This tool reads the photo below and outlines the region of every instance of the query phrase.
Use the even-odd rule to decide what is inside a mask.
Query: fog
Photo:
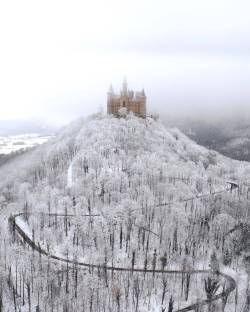
[[[148,109],[153,112],[179,116],[225,116],[246,115],[249,111],[250,90],[249,85],[250,77],[249,2],[240,0],[180,1],[154,1],[150,0],[138,1],[98,1],[5,1],[0,4],[0,119],[18,119],[39,118],[51,123],[62,124],[80,116],[85,116],[99,110],[101,106],[106,110],[106,92],[111,83],[118,92],[125,74],[131,89],[145,89],[148,100]]]

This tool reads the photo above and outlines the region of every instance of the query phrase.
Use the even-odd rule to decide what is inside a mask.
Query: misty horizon
[[[124,4],[111,0],[104,3],[97,1],[86,3],[76,1],[72,5],[62,2],[45,2],[38,4],[28,1],[20,3],[16,1],[14,6],[9,3],[0,3],[0,36],[1,40],[0,61],[0,83],[1,87],[0,100],[0,119],[23,120],[32,118],[41,119],[53,124],[64,124],[81,116],[86,116],[98,111],[101,105],[106,110],[107,91],[111,83],[117,91],[121,86],[123,76],[126,75],[129,87],[134,90],[145,88],[148,111],[160,114],[182,116],[231,116],[248,114],[250,93],[249,84],[250,77],[249,56],[249,21],[248,14],[249,4],[245,1],[200,2],[196,1],[172,3],[168,1],[128,2]]]

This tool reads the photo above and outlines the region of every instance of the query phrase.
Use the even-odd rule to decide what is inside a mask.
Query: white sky
[[[227,111],[235,111],[239,105],[247,109],[250,104],[250,4],[249,0],[138,0],[128,0],[50,1],[0,0],[0,119],[9,119],[39,117],[58,122],[62,122],[97,111],[100,105],[106,106],[106,91],[112,81],[115,89],[119,89],[123,76],[126,74],[130,88],[140,89],[144,87],[148,97],[148,104],[151,110],[162,112],[185,112],[192,108],[192,112]]]

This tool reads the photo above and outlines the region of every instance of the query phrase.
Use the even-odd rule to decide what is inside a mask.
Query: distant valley
[[[34,120],[0,120],[0,166],[21,155],[25,153],[31,149],[48,141],[53,136],[57,129],[56,127],[48,125],[42,121]]]
[[[28,149],[44,143],[50,138],[51,138],[51,135],[30,134],[23,134],[21,135],[10,136],[2,137],[0,135],[0,155],[5,155],[13,153],[22,150],[26,150]]]
[[[197,143],[209,149],[215,150],[228,157],[242,161],[250,161],[250,121],[246,118],[226,118],[224,119],[220,118],[212,120],[206,120],[195,118],[185,118],[181,119],[164,117],[163,120],[164,124],[168,127],[177,127],[189,137]]]

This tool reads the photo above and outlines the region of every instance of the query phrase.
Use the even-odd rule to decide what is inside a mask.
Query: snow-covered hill
[[[187,118],[183,119],[168,118],[163,116],[163,119],[166,124],[174,125],[180,129],[192,139],[199,144],[205,146],[206,148],[213,149],[233,159],[249,161],[250,159],[250,122],[247,116],[240,118],[236,116],[232,118],[222,118],[218,117],[218,119],[214,118],[211,120],[205,120]]]
[[[121,119],[105,116],[96,115],[85,119],[80,119],[63,128],[57,136],[44,145],[2,167],[0,173],[2,177],[0,186],[7,184],[17,187],[18,183],[27,182],[34,188],[46,184],[65,190],[67,186],[67,172],[71,163],[76,187],[81,187],[81,183],[97,190],[101,188],[104,183],[107,188],[112,183],[116,184],[118,179],[124,179],[124,184],[128,183],[128,177],[133,176],[134,183],[144,183],[145,179],[150,179],[150,183],[155,183],[160,187],[164,188],[164,182],[167,177],[183,177],[196,179],[200,185],[198,190],[188,190],[194,193],[201,192],[202,182],[211,179],[228,180],[247,180],[250,176],[250,165],[246,162],[235,161],[198,145],[192,141],[177,129],[166,129],[161,123],[149,118],[145,120],[130,116],[125,119]],[[174,195],[181,197],[187,194],[187,189],[182,188]],[[88,175],[84,174],[87,165]],[[13,170],[13,166],[19,170]],[[84,187],[86,193],[88,187]],[[172,193],[169,189],[168,193]]]
[[[57,136],[45,144],[1,168],[1,205],[9,205],[11,211],[24,212],[25,220],[18,220],[31,239],[56,257],[75,259],[90,265],[142,269],[160,270],[165,268],[169,270],[194,269],[207,269],[211,252],[215,247],[221,262],[226,257],[230,244],[225,240],[226,234],[239,220],[247,217],[248,190],[242,187],[242,182],[246,183],[250,177],[250,164],[232,160],[196,144],[177,129],[166,129],[161,123],[150,118],[142,119],[130,115],[120,119],[109,116],[96,115],[85,119],[79,119],[63,129]],[[135,287],[140,288],[140,296],[141,311],[161,311],[173,297],[179,308],[183,307],[204,297],[203,276],[195,281],[188,301],[183,299],[183,292],[179,292],[181,279],[177,283],[175,278],[169,280],[169,292],[161,304],[163,279],[161,275],[144,279],[134,273],[128,278],[133,285],[133,292],[124,279],[126,275],[118,274],[108,278],[107,272],[103,275],[99,272],[95,279],[97,284],[91,286],[93,290],[92,296],[96,296],[96,285],[101,293],[100,298],[111,298],[113,294],[113,288],[121,289],[121,311],[127,304],[128,309],[133,310]],[[84,294],[94,276],[90,274],[81,279],[78,286]],[[227,180],[237,181],[240,185],[240,189],[231,193],[228,189]],[[89,296],[84,296],[74,304],[89,304]],[[55,300],[60,301],[64,292],[60,290]],[[36,284],[34,293],[40,293],[40,285]],[[41,302],[46,302],[46,292],[42,292],[43,298]],[[61,289],[62,285],[55,279],[54,283]],[[189,296],[189,290],[185,290],[185,298]],[[101,299],[103,306],[107,307],[105,300]],[[114,305],[118,304],[116,299],[108,299],[114,301]],[[95,311],[102,305],[96,304]],[[67,290],[74,297],[75,293]],[[127,291],[126,297],[122,290]]]

